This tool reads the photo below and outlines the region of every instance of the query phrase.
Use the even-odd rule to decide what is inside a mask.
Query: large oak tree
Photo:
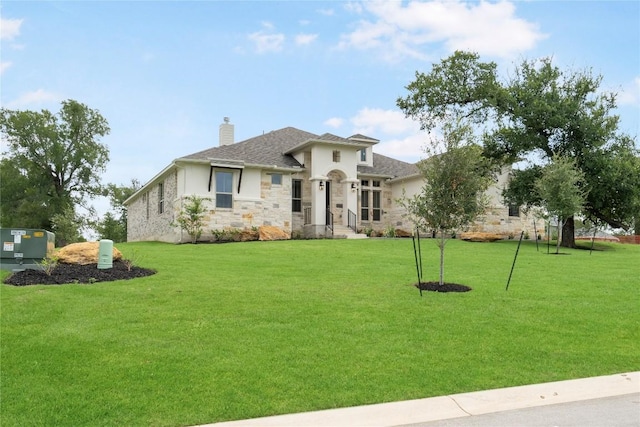
[[[407,86],[408,95],[397,100],[397,104],[407,116],[419,120],[423,129],[430,131],[443,122],[464,119],[484,130],[484,154],[505,164],[525,159],[529,164],[519,171],[515,171],[509,187],[504,192],[506,202],[529,206],[540,206],[540,199],[534,187],[542,171],[541,166],[557,155],[573,159],[578,169],[584,173],[583,189],[587,196],[581,210],[582,215],[594,222],[605,223],[614,228],[629,228],[640,207],[640,175],[638,171],[638,152],[633,139],[619,131],[619,117],[611,112],[616,108],[616,94],[599,90],[602,76],[594,76],[589,70],[563,72],[547,58],[535,61],[524,61],[517,67],[512,77],[501,81],[498,76],[496,63],[482,62],[477,54],[459,51],[434,66],[428,74],[417,72],[415,80]],[[573,216],[565,222],[562,246],[575,246]]]
[[[53,217],[57,214],[66,214],[80,205],[88,208],[88,200],[101,194],[101,176],[109,159],[109,151],[106,145],[99,142],[100,138],[108,134],[110,129],[106,120],[99,112],[73,100],[62,101],[60,110],[56,115],[47,110],[37,111],[0,109],[0,131],[6,151],[2,163],[3,192],[0,207],[0,223],[6,227],[16,226],[51,229]]]

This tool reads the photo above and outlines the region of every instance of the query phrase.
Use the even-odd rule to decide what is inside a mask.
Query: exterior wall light
[[[356,189],[356,185],[355,183],[351,183],[351,189],[354,190]]]
[[[324,190],[324,183],[325,182],[321,181],[319,183],[319,188],[320,190]]]

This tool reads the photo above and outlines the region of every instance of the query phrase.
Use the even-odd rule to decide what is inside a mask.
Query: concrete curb
[[[597,377],[506,388],[421,399],[345,408],[275,416],[210,424],[201,427],[354,427],[387,427],[441,420],[547,405],[623,395],[640,392],[640,371]]]

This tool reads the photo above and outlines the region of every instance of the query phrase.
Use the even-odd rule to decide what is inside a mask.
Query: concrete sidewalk
[[[386,427],[428,423],[434,421],[468,417],[519,409],[536,407],[640,393],[640,371],[604,376],[506,388],[414,400],[283,415],[211,424],[201,427],[360,427]],[[637,424],[640,426],[640,415]]]

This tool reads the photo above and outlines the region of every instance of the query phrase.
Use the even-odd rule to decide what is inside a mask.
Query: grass
[[[33,425],[176,426],[417,398],[486,389],[640,370],[640,245],[597,244],[598,251],[564,250],[568,255],[546,255],[546,248],[527,241],[521,249],[508,292],[505,288],[517,242],[507,241],[486,244],[452,241],[447,244],[445,280],[470,285],[474,291],[454,294],[427,293],[421,298],[417,289],[412,246],[410,239],[257,242],[211,245],[175,245],[156,243],[132,243],[115,245],[126,255],[135,254],[143,266],[159,270],[156,275],[135,280],[79,285],[13,287],[1,284],[0,423],[3,427]],[[426,279],[437,279],[438,248],[431,240],[422,241]]]

